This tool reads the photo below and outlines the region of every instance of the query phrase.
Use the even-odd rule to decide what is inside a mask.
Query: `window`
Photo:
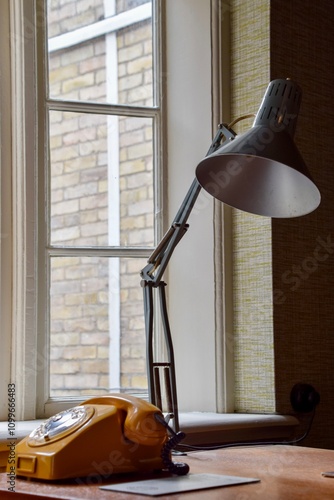
[[[132,0],[56,1],[14,0],[11,4],[12,33],[18,43],[10,54],[17,63],[13,68],[11,90],[24,97],[24,119],[17,144],[25,162],[13,162],[14,178],[13,206],[18,203],[19,211],[14,210],[14,301],[11,325],[13,353],[11,374],[7,378],[18,383],[20,418],[42,417],[54,413],[69,398],[68,405],[97,393],[122,390],[144,395],[147,391],[142,296],[139,273],[152,249],[173,217],[194,177],[194,169],[211,144],[211,4],[209,0],[148,1]],[[215,338],[214,279],[212,201],[202,193],[190,220],[191,229],[173,256],[168,273],[168,295],[172,332],[175,346],[180,409],[216,411],[216,359]],[[18,120],[22,111],[13,98],[13,118]],[[168,158],[167,176],[161,163]],[[36,73],[38,77],[38,93],[34,91]],[[168,151],[163,150],[167,136]]]
[[[161,133],[160,126],[159,80],[156,75],[159,33],[155,17],[157,4],[150,0],[124,1],[96,1],[85,2],[46,2],[48,69],[46,100],[46,129],[49,133],[47,155],[49,168],[45,175],[47,216],[45,223],[45,283],[50,284],[44,295],[50,298],[43,308],[48,313],[50,370],[48,399],[87,396],[122,391],[143,394],[147,393],[142,294],[139,284],[139,273],[155,244],[160,222],[156,217],[161,201],[157,187],[162,171],[158,154]]]

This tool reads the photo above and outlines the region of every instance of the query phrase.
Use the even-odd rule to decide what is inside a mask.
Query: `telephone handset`
[[[58,413],[39,426],[16,446],[16,475],[39,479],[53,480],[98,475],[105,477],[114,474],[137,471],[147,471],[167,469],[178,475],[186,474],[190,468],[185,464],[171,462],[171,450],[185,436],[180,433],[169,439],[163,415],[157,407],[139,398],[122,394],[111,394],[111,395],[92,398],[73,408]]]

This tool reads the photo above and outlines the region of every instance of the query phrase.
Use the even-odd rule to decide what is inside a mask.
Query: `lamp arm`
[[[186,232],[189,226],[187,221],[201,189],[200,185],[195,178],[180,208],[178,213],[169,229],[147,261],[148,263],[142,271],[141,275],[143,279],[151,282],[154,286],[158,286],[162,278],[164,272],[173,253],[175,248]]]
[[[201,190],[201,186],[195,177],[169,229],[150,256],[145,267],[141,270],[141,277],[146,281],[150,282],[155,287],[159,286],[164,272],[172,255],[175,248],[186,232],[189,226],[187,223],[189,217]],[[219,124],[218,130],[206,155],[208,156],[216,151],[220,147],[223,136],[227,140],[232,140],[236,134],[225,124]]]
[[[151,402],[162,410],[162,395],[167,400],[167,411],[170,417],[174,419],[173,425],[176,433],[179,429],[174,353],[166,303],[165,287],[166,283],[161,279],[175,248],[189,227],[187,221],[199,194],[202,188],[195,177],[177,213],[171,226],[149,258],[147,265],[141,270],[141,285],[143,290],[146,344],[146,356],[149,398]],[[156,362],[154,358],[154,311],[153,288],[158,289],[161,319],[167,352],[167,362]],[[223,137],[227,140],[232,140],[236,134],[224,124],[220,124],[218,130],[206,156],[210,155],[220,147]],[[164,380],[164,394],[161,390],[160,373],[162,369]]]

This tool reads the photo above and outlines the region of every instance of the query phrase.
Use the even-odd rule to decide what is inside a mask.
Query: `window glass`
[[[138,272],[145,264],[145,259],[93,257],[79,257],[55,257],[51,259],[51,287],[50,356],[51,360],[50,397],[57,397],[99,394],[120,390],[138,393],[147,392],[146,364],[144,336],[144,324],[142,302],[142,292],[138,282]]]
[[[153,86],[153,37],[158,35],[152,28],[152,1],[96,0],[47,0],[47,28],[48,70],[46,99],[48,135],[46,181],[46,236],[45,240],[47,296],[48,300],[46,324],[50,326],[50,397],[78,396],[115,391],[147,392],[144,319],[140,273],[154,246],[156,228],[155,217],[158,195],[155,191],[160,166],[155,157],[159,121],[159,107],[153,105],[153,95],[158,95]]]
[[[152,1],[78,0],[48,0],[48,42],[49,64],[49,93],[51,98],[83,101],[106,102],[129,105],[151,106],[153,101],[152,17],[151,19]]]
[[[51,244],[64,246],[113,245],[145,246],[154,245],[153,216],[154,212],[153,195],[153,127],[151,118],[140,118],[115,115],[111,116],[86,113],[50,111],[50,139],[51,229],[50,234]]]

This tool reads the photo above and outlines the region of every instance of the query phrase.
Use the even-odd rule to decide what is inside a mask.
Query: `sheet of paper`
[[[259,479],[224,475],[208,474],[189,474],[185,476],[176,476],[165,478],[138,481],[101,486],[100,489],[127,493],[131,493],[139,495],[158,496],[197,490],[229,486],[233,485],[258,482],[260,481]]]

